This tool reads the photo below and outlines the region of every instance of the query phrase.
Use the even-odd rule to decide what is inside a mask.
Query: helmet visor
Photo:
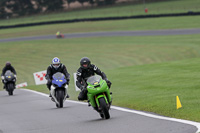
[[[60,63],[58,64],[53,64],[52,63],[53,67],[57,69],[60,65]]]
[[[86,63],[82,65],[85,69],[86,68],[88,67],[88,64]]]
[[[53,66],[59,66],[61,64],[53,64]]]

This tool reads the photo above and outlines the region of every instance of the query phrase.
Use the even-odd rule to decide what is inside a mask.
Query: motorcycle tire
[[[7,90],[9,95],[13,95],[14,85],[15,84],[10,83],[8,84],[7,85]]]
[[[104,113],[104,118],[107,119],[111,118],[110,117],[109,110],[108,108],[105,100],[104,97],[100,97],[102,98],[99,98],[99,103],[102,110],[103,115]]]
[[[59,104],[56,103],[56,107],[59,108]]]
[[[103,113],[99,113],[101,118],[104,119],[104,114]]]
[[[63,107],[64,93],[62,90],[58,90],[57,92],[56,90],[56,96],[57,100],[59,103],[60,104],[56,107],[61,108]]]

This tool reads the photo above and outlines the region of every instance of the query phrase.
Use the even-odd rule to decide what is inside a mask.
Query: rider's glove
[[[68,89],[68,84],[67,85],[66,83],[65,88]]]
[[[52,81],[49,79],[47,80],[47,84],[51,84]]]
[[[6,78],[3,76],[1,76],[2,80],[4,80]]]
[[[68,78],[67,81],[67,85],[69,85],[70,80]]]
[[[17,75],[14,75],[15,79],[17,79]]]
[[[106,81],[109,88],[110,88],[110,87],[112,83],[107,79],[104,80]]]
[[[86,88],[83,86],[80,87],[81,91],[86,91]]]
[[[82,85],[80,88],[81,92],[84,88]]]

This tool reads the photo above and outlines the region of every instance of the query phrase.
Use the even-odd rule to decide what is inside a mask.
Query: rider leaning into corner
[[[14,77],[16,78],[17,77],[16,74],[17,74],[14,68],[9,61],[7,61],[4,68],[3,68],[1,76],[2,80],[2,83],[4,83],[3,80],[4,82],[4,76],[7,70],[10,70],[13,74],[14,72]],[[4,85],[4,90],[5,88],[5,84]]]
[[[91,64],[91,62],[89,58],[85,57],[83,57],[80,61],[80,67],[77,71],[77,81],[76,83],[77,87],[81,89],[81,91],[78,97],[78,100],[87,100],[87,85],[86,81],[90,76],[94,76],[95,74],[96,72],[96,74],[101,76],[103,80],[105,80],[107,82],[109,89],[111,85],[111,83],[107,78],[104,72],[101,71],[98,67],[93,64]]]
[[[51,89],[52,81],[52,77],[55,73],[60,72],[64,74],[66,78],[67,82],[67,85],[69,85],[70,78],[70,74],[69,74],[65,65],[61,63],[59,58],[57,57],[56,57],[52,59],[52,63],[47,69],[47,73],[45,77],[47,81],[47,85],[46,83],[48,90],[49,88],[49,92]],[[52,97],[50,92],[49,98],[50,97]],[[69,96],[67,93],[67,98],[69,98]]]
[[[60,36],[61,34],[59,30],[56,34],[56,36]]]

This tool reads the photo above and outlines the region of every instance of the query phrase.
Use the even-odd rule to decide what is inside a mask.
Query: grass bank
[[[0,30],[0,37],[1,39],[6,38],[18,37],[31,36],[54,34],[58,31],[60,31],[63,33],[75,33],[88,32],[109,31],[115,31],[136,30],[155,30],[170,29],[174,29],[195,28],[200,28],[199,22],[200,20],[200,16],[193,16],[191,17],[173,17],[161,18],[141,19],[127,20],[111,21],[91,22],[85,22],[66,24],[57,24],[53,25],[37,26],[21,28],[8,29]]]
[[[145,15],[143,2],[139,3],[141,4],[136,4],[132,3],[123,5],[118,5],[100,8],[95,8],[79,10],[71,11],[67,11],[59,13],[43,14],[39,15],[22,17],[18,18],[0,20],[0,25],[10,25],[27,23],[40,22],[48,21],[61,20],[68,20],[73,19],[88,18],[107,17],[122,16],[143,15]],[[146,3],[145,7],[149,9],[149,10],[148,14],[152,14],[171,13],[178,13],[192,11],[200,11],[200,1],[198,0],[167,0],[169,1],[156,2]]]
[[[199,74],[198,69],[200,66],[200,35],[177,35],[173,36],[156,36],[134,37],[101,37],[87,38],[52,40],[30,41],[1,43],[0,54],[0,66],[3,66],[7,60],[11,61],[13,65],[18,73],[18,83],[27,81],[29,85],[27,88],[47,93],[49,93],[45,85],[37,86],[34,85],[33,72],[45,70],[51,62],[51,60],[54,56],[58,56],[67,67],[71,75],[78,69],[80,57],[87,56],[93,61],[91,62],[95,64],[105,72],[113,84],[112,88],[113,94],[113,104],[119,106],[158,113],[162,115],[179,118],[192,120],[196,121],[200,121],[199,110],[199,102],[200,100],[198,96],[199,92]],[[77,99],[78,92],[75,92],[73,80],[72,76],[69,92],[71,99]],[[177,94],[180,98],[184,108],[176,111],[175,102],[175,98]]]

